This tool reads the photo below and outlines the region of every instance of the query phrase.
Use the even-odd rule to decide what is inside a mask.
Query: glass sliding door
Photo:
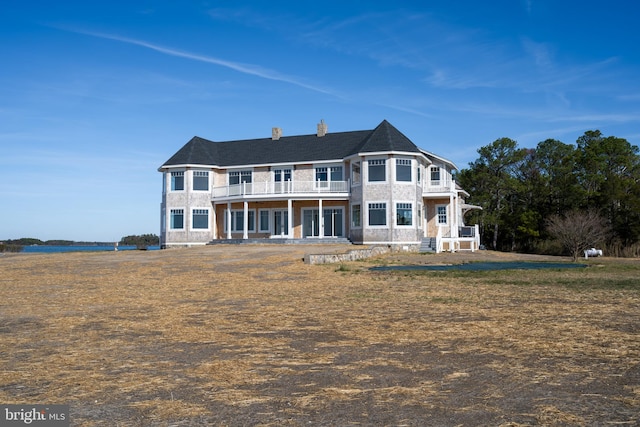
[[[323,209],[324,229],[324,237],[341,237],[344,235],[343,230],[343,208],[329,208],[327,209]]]
[[[303,238],[312,237],[319,237],[319,209],[303,209]]]
[[[274,220],[273,227],[273,231],[274,229],[273,235],[280,236],[288,236],[288,212],[285,210],[276,210],[272,213],[274,214],[273,219]]]
[[[344,208],[340,207],[341,208],[327,208],[323,209],[323,215],[322,220],[320,217],[318,209],[303,209],[303,238],[312,237],[344,237]],[[323,231],[321,236],[320,225],[321,220],[323,224]]]

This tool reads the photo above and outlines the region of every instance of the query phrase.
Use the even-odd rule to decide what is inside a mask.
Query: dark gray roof
[[[384,152],[393,151],[421,153],[420,149],[404,135],[385,120],[372,130],[329,133],[321,137],[315,135],[285,136],[275,141],[270,138],[219,142],[214,142],[198,137],[193,138],[168,160],[161,167],[176,165],[208,165],[224,167],[276,163],[293,163],[329,160],[339,160],[358,153]]]

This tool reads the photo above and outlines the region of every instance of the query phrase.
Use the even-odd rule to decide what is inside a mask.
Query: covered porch
[[[223,203],[213,202],[213,242],[227,241],[231,242],[256,241],[272,243],[291,242],[298,240],[308,240],[316,243],[320,240],[329,240],[346,239],[348,235],[348,200],[328,197],[315,199],[305,198],[289,198],[273,200],[229,200]]]

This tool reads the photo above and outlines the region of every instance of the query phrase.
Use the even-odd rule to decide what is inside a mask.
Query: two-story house
[[[443,250],[478,249],[478,226],[466,227],[463,220],[464,211],[474,207],[463,203],[467,193],[453,182],[452,173],[457,168],[451,161],[421,149],[385,120],[372,130],[329,133],[324,122],[318,124],[316,134],[283,137],[281,128],[273,128],[271,138],[217,142],[194,137],[158,169],[163,175],[161,214],[161,243],[162,247],[198,245],[224,239],[295,239],[346,238],[356,244],[381,244],[424,249]]]

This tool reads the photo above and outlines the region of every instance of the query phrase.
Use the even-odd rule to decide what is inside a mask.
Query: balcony
[[[248,196],[258,198],[278,196],[305,196],[325,195],[348,196],[349,192],[349,181],[287,181],[283,182],[264,182],[244,183],[213,188],[212,195],[213,200]]]
[[[451,179],[445,180],[428,180],[423,187],[423,194],[442,193],[454,192],[456,189],[455,185],[455,181]]]

